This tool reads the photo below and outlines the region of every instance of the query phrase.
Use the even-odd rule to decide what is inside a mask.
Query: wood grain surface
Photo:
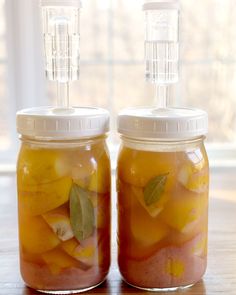
[[[215,295],[219,294],[232,295],[236,295],[236,171],[224,171],[212,174],[210,198],[209,242],[209,256],[207,272],[202,281],[191,288],[181,292],[172,292],[169,294],[202,295]],[[0,178],[0,190],[1,194],[0,201],[0,294],[9,295],[22,295],[39,294],[25,286],[20,276],[18,261],[17,214],[17,203],[15,177],[2,175]],[[113,234],[112,238],[113,246],[112,250],[113,256],[113,260],[110,273],[105,283],[93,290],[86,293],[87,294],[152,294],[154,293],[141,291],[128,286],[121,280],[116,262],[116,221],[115,202],[116,196],[114,192],[113,197]],[[161,295],[167,293],[157,293]]]

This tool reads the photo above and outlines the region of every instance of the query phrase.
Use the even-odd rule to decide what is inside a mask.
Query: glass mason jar
[[[120,114],[118,123],[122,141],[118,159],[117,178],[118,204],[118,261],[121,274],[126,282],[135,287],[147,290],[172,290],[188,287],[199,281],[205,273],[207,262],[208,209],[209,171],[207,154],[204,145],[204,136],[207,132],[207,114],[201,110],[183,109],[169,109],[156,111],[151,109],[127,109]]]
[[[107,112],[101,109],[86,108],[72,109],[67,111],[55,110],[48,108],[24,110],[17,114],[17,123],[22,143],[18,159],[17,172],[19,225],[20,263],[21,275],[27,286],[43,292],[57,294],[68,294],[91,289],[104,281],[108,273],[110,264],[110,210],[111,206],[110,193],[110,163],[106,139],[109,123],[109,116]]]

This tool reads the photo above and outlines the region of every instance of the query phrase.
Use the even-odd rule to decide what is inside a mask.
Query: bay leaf
[[[166,174],[160,175],[150,180],[144,189],[144,200],[146,205],[149,206],[157,202],[161,197],[164,191],[168,175],[168,173]]]
[[[88,196],[88,192],[80,187],[76,184],[74,183],[71,188],[70,195],[70,220],[72,229],[76,239],[80,242],[86,239],[92,235],[94,230],[95,218],[94,210],[93,205],[91,201]]]

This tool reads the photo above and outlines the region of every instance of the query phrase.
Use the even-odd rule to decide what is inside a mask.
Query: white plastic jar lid
[[[179,9],[180,7],[180,5],[179,0],[145,0],[143,6],[143,10],[151,10],[168,9]]]
[[[17,130],[19,134],[40,139],[46,139],[65,140],[86,138],[99,136],[109,132],[109,112],[100,108],[94,108],[86,107],[82,108],[59,109],[51,107],[41,107],[39,108],[25,109],[17,113]]]
[[[118,115],[118,132],[122,135],[133,138],[150,140],[154,139],[167,140],[186,140],[195,138],[206,135],[208,131],[208,116],[206,112],[198,109],[180,108],[156,109],[150,108],[132,108],[124,110]]]
[[[71,6],[79,8],[81,8],[81,1],[79,0],[41,0],[41,5],[44,6],[49,6],[47,7],[54,6],[63,6],[63,7],[67,6]]]

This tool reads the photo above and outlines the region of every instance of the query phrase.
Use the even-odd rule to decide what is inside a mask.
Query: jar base
[[[106,279],[103,280],[103,281],[97,284],[90,287],[80,289],[72,290],[42,290],[38,289],[35,291],[46,294],[63,295],[72,294],[77,294],[85,292],[93,289],[104,283]]]
[[[137,286],[133,284],[132,284],[127,281],[123,279],[126,283],[132,287],[145,291],[152,292],[171,292],[184,290],[190,288],[196,284],[190,284],[190,285],[174,287],[166,288],[150,288]]]

